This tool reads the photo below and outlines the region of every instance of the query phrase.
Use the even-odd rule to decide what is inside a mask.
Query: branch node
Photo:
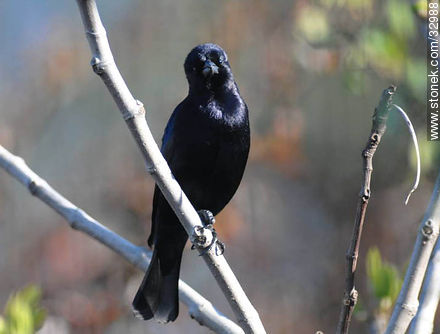
[[[366,189],[362,195],[361,198],[362,196],[362,202],[364,203],[368,201],[370,197],[371,193],[370,195],[370,189]]]
[[[348,306],[353,307],[356,305],[358,297],[358,293],[356,289],[354,287],[350,292],[350,294],[344,298],[343,303],[344,305]]]
[[[101,75],[104,73],[106,65],[109,63],[107,62],[100,61],[102,60],[96,56],[95,56],[91,59],[90,63],[94,72],[95,73],[100,76]]]
[[[155,165],[146,164],[146,169],[148,173],[152,176],[155,176],[153,175],[157,174],[159,167]]]
[[[169,172],[172,177],[172,174],[169,169],[167,171],[164,167],[164,163],[165,165],[166,161],[161,159],[161,160],[156,162],[155,164],[150,164],[152,163],[148,162],[145,164],[147,172],[153,177],[158,174],[159,171],[163,173],[166,172],[166,173]]]
[[[78,227],[81,217],[85,215],[85,212],[81,209],[77,207],[72,210],[71,209],[69,213],[66,217],[67,221],[68,221],[71,228],[75,230],[79,230],[79,227]]]
[[[416,315],[418,308],[418,302],[417,302],[413,304],[406,303],[402,303],[400,306],[402,310],[403,309],[407,311],[411,317],[412,318]]]
[[[28,184],[28,188],[30,192],[33,196],[35,196],[38,190],[38,186],[36,182],[33,180]]]
[[[102,26],[97,26],[95,27],[96,31],[85,30],[86,35],[90,35],[91,36],[95,39],[96,38],[100,36],[98,35],[106,35],[107,33],[104,27],[101,25]]]
[[[371,191],[368,184],[366,188],[365,185],[363,185],[359,193],[359,199],[360,199],[362,203],[366,203],[370,199],[371,193]]]
[[[426,241],[432,237],[433,233],[433,225],[431,220],[429,218],[423,225],[421,230],[424,240]]]
[[[356,260],[357,256],[354,254],[350,253],[346,253],[346,259],[350,261],[352,261]]]
[[[375,145],[377,145],[379,143],[380,139],[379,135],[377,134],[379,133],[373,132],[371,135],[370,140],[371,138],[371,143]]]
[[[142,102],[138,100],[135,100],[136,106],[129,109],[125,109],[122,111],[122,115],[125,122],[126,120],[126,122],[136,117],[140,116],[144,116],[146,113],[145,108]]]
[[[366,159],[372,158],[375,152],[376,148],[377,145],[374,143],[369,142],[369,143],[366,148],[362,151],[362,156],[365,160]],[[367,169],[367,170],[371,168],[371,166],[368,166],[364,168]]]

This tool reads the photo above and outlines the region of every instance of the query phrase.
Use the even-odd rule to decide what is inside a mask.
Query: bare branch
[[[350,324],[352,314],[357,301],[358,294],[354,282],[361,237],[368,202],[371,194],[370,187],[371,176],[373,170],[372,159],[383,135],[386,129],[386,123],[388,116],[392,97],[396,89],[394,86],[389,86],[382,94],[379,104],[376,108],[373,117],[373,122],[371,132],[366,147],[362,152],[363,162],[363,180],[361,188],[351,242],[346,255],[346,268],[344,296],[337,329],[337,333],[348,333],[348,329]]]
[[[419,228],[417,237],[410,263],[405,276],[404,282],[395,306],[389,323],[385,334],[398,334],[405,333],[411,321],[416,314],[419,304],[418,297],[431,254],[439,234],[440,218],[440,175],[439,173],[434,189],[429,206]],[[427,284],[438,285],[438,280]],[[416,331],[413,333],[430,333],[423,331]],[[435,317],[433,312],[432,317]]]
[[[440,244],[437,240],[437,243],[429,263],[420,298],[420,305],[415,318],[413,320],[408,334],[427,333],[432,333],[434,326],[434,319],[440,299]]]
[[[203,227],[197,213],[173,176],[152,135],[145,119],[145,111],[141,103],[133,98],[120,73],[114,61],[107,38],[105,30],[100,19],[95,0],[77,0],[86,34],[92,54],[92,66],[95,73],[99,75],[109,90],[140,149],[146,162],[147,169],[154,179],[184,227],[193,243],[197,245],[194,235],[195,229]],[[216,256],[214,246],[211,251],[205,253],[203,257],[226,297],[237,318],[238,322],[246,333],[266,333],[258,314],[250,302],[223,256]]]
[[[26,186],[32,195],[36,196],[57,212],[68,221],[71,227],[92,237],[112,250],[117,253],[144,272],[147,270],[151,256],[151,252],[141,247],[136,246],[101,224],[82,210],[69,201],[54,189],[27,166],[23,159],[12,154],[0,145],[0,166],[21,183]],[[216,310],[211,303],[180,279],[179,284],[179,294],[181,301],[188,306],[190,316],[203,325],[217,333],[232,334],[243,334],[243,330],[237,325]]]

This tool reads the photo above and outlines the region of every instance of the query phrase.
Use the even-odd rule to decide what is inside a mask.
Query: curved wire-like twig
[[[407,125],[412,138],[413,143],[415,148],[416,154],[417,167],[416,176],[413,187],[412,187],[407,196],[404,203],[407,205],[410,197],[412,193],[416,190],[419,184],[420,179],[421,169],[420,155],[418,142],[417,138],[416,133],[410,119],[403,109],[399,106],[395,104],[391,104],[400,112],[401,115],[404,119]]]
[[[67,220],[69,224],[72,228],[80,231],[92,237],[112,250],[143,271],[147,271],[151,256],[151,252],[141,247],[136,246],[109,229],[90,216],[61,195],[46,182],[27,166],[23,159],[12,154],[0,145],[0,166],[21,183],[29,189],[30,193],[44,202]],[[179,297],[188,307],[190,316],[203,325],[217,333],[232,334],[243,334],[243,330],[237,325],[216,310],[211,303],[180,279],[179,284]]]

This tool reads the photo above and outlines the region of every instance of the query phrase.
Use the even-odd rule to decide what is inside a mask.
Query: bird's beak
[[[205,78],[206,77],[210,77],[214,75],[215,74],[217,74],[219,69],[217,65],[210,60],[207,60],[204,65],[202,72]]]

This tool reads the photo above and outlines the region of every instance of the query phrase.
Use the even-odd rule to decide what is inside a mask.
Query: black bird
[[[189,94],[175,109],[169,120],[164,132],[161,151],[169,165],[173,174],[196,210],[208,210],[214,215],[218,214],[232,198],[238,187],[243,175],[248,156],[250,144],[250,133],[247,106],[241,97],[233,76],[225,51],[216,44],[209,43],[196,46],[188,55],[184,64],[185,73],[189,84]],[[178,284],[181,258],[188,236],[178,219],[156,185],[153,199],[152,228],[148,243],[150,247],[154,247],[153,256],[147,272],[133,302],[133,308],[136,315],[145,320],[153,318],[160,322],[174,321],[178,314]]]

